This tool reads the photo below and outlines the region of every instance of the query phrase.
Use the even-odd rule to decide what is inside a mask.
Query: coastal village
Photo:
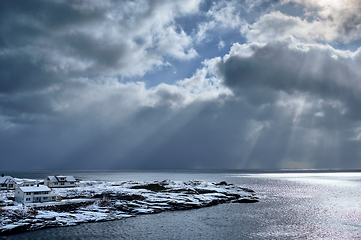
[[[14,190],[14,201],[18,203],[37,203],[53,201],[60,200],[51,188],[70,188],[76,186],[80,179],[76,179],[72,176],[60,176],[62,175],[47,176],[42,182],[38,181],[19,180],[17,181],[11,176],[5,176],[2,174],[0,181],[0,190]],[[0,206],[8,205],[12,202],[4,199],[0,199]]]
[[[73,176],[55,175],[47,176],[43,179],[33,180],[1,175],[0,182],[0,235],[16,233],[24,231],[35,230],[50,227],[60,227],[76,225],[81,223],[103,221],[117,220],[143,214],[159,213],[163,211],[186,210],[212,206],[225,203],[254,203],[260,201],[253,190],[224,182],[214,183],[196,180],[184,181],[173,181],[169,180],[146,182],[125,181],[119,182],[93,181],[83,181]]]

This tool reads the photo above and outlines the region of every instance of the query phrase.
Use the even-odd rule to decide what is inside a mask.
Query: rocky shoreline
[[[224,182],[216,183],[212,183],[194,180],[185,182],[176,182],[168,180],[163,181],[145,182],[136,182],[130,181],[115,183],[90,181],[82,182],[80,186],[75,188],[59,189],[53,189],[62,200],[57,202],[37,203],[23,205],[0,207],[0,235],[17,233],[25,231],[34,230],[50,227],[56,227],[76,225],[80,223],[116,220],[143,214],[158,213],[164,211],[186,210],[212,206],[224,203],[251,203],[258,202],[258,198],[254,191]]]

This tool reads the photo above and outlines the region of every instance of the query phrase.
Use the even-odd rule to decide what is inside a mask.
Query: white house
[[[65,176],[55,175],[53,176],[47,176],[45,180],[44,181],[44,185],[45,185],[52,188],[72,187],[73,187],[77,186],[75,185],[77,180],[72,176]]]
[[[0,178],[0,190],[11,190],[15,189],[16,185],[16,183],[13,177],[9,176],[4,176],[3,174]]]
[[[56,193],[52,192],[50,188],[46,186],[31,186],[27,187],[17,187],[15,190],[15,201],[19,202],[30,203],[54,201],[56,200]]]

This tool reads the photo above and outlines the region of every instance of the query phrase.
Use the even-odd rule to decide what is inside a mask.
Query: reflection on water
[[[348,172],[346,173],[338,172],[336,173],[290,173],[274,174],[242,175],[234,175],[231,177],[269,179],[272,184],[256,185],[253,188],[265,194],[271,194],[276,197],[275,205],[284,205],[278,199],[286,200],[286,206],[279,207],[278,214],[284,214],[295,209],[294,215],[303,220],[299,224],[303,227],[303,231],[307,232],[307,238],[312,239],[326,238],[337,239],[357,239],[361,238],[361,191],[359,190],[361,186],[361,172]],[[288,232],[284,229],[279,232],[278,225],[268,226],[268,231],[265,232],[266,235],[282,235]],[[286,223],[287,228],[293,229],[290,234],[296,238],[298,231],[293,231],[300,228]],[[275,186],[271,186],[276,182]],[[263,188],[267,185],[267,189]]]
[[[165,212],[153,215],[143,215],[128,219],[118,221],[82,224],[78,226],[43,230],[7,236],[7,239],[361,239],[361,173],[357,172],[337,173],[262,173],[258,174],[219,172],[155,172],[79,171],[72,174],[85,180],[96,180],[119,181],[127,180],[144,181],[171,179],[180,181],[195,179],[216,182],[224,180],[231,183],[250,188],[256,191],[261,199],[259,203],[251,204],[224,204],[208,208],[185,211]]]

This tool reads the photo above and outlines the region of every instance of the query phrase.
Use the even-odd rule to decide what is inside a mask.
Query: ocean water
[[[158,214],[142,215],[126,219],[108,222],[86,223],[77,226],[58,228],[52,228],[4,236],[1,238],[8,239],[361,239],[361,172],[353,171],[316,172],[312,171],[284,172],[248,172],[226,171],[50,171],[41,170],[37,171],[17,172],[6,172],[16,177],[38,179],[42,179],[48,174],[70,174],[85,180],[120,181],[130,180],[139,181],[151,181],[168,179],[178,181],[184,181],[193,179],[214,182],[225,181],[255,190],[260,198],[259,203],[228,203],[206,208],[192,210],[164,212]]]

